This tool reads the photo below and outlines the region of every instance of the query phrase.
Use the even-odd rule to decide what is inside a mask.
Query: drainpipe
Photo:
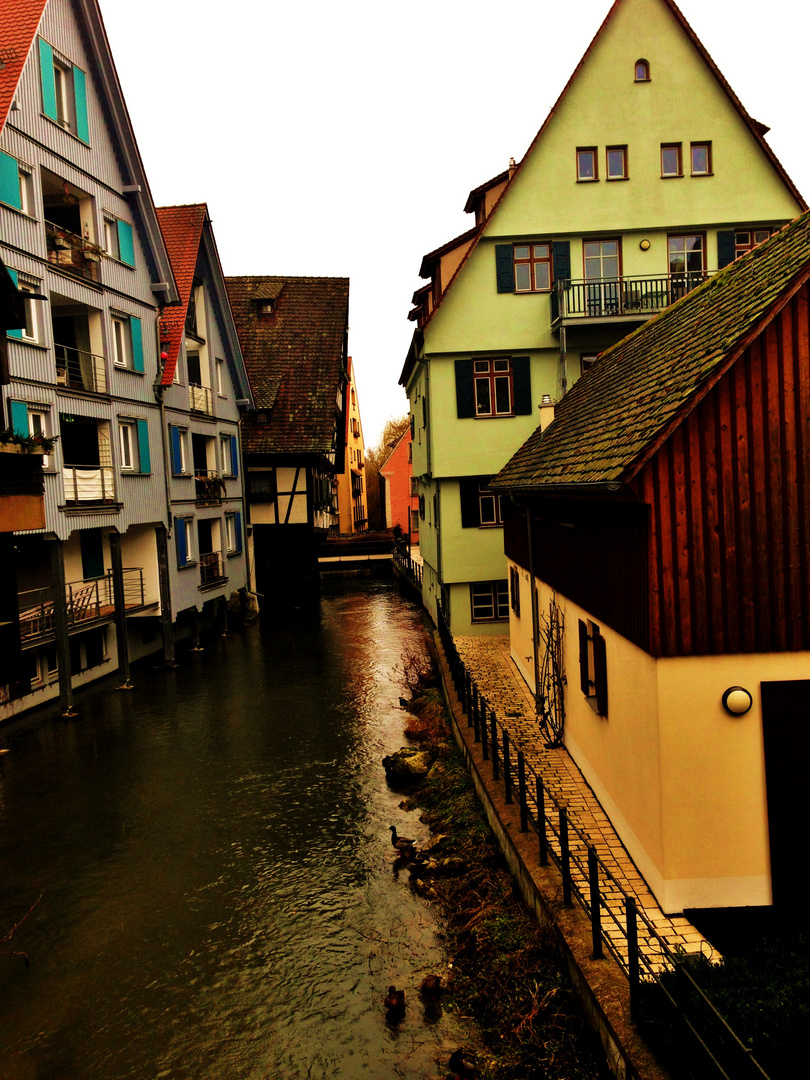
[[[121,547],[121,534],[115,529],[109,535],[112,570],[113,600],[117,642],[117,651],[120,671],[123,678],[123,684],[116,689],[123,690],[133,689],[130,679],[130,672],[129,655],[126,622],[126,614]]]
[[[529,506],[512,495],[512,500],[517,507],[525,511],[526,519],[526,530],[528,550],[528,568],[530,579],[530,593],[532,624],[533,664],[535,687],[535,709],[536,715],[540,715],[540,675],[539,652],[539,615],[535,580],[533,556],[533,540],[531,524],[531,512]]]
[[[162,363],[159,367],[153,389],[160,411],[161,448],[162,452],[165,502],[165,522],[156,525],[156,539],[157,561],[160,606],[161,612],[160,618],[162,634],[164,661],[167,665],[174,666],[175,662],[173,630],[173,620],[168,553],[168,541],[171,537],[173,521],[171,499],[170,463],[164,395],[165,389],[162,383]],[[155,322],[156,343],[159,357],[163,359],[161,348],[159,318]]]
[[[49,538],[50,548],[51,576],[54,602],[54,619],[55,641],[57,654],[60,702],[63,717],[68,718],[76,716],[73,706],[72,679],[67,618],[66,584],[64,566],[63,542],[57,537]]]

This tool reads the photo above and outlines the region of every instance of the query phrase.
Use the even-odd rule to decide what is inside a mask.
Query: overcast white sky
[[[609,9],[611,0],[512,0],[507,4],[466,0],[216,0],[138,0],[136,7],[118,0],[100,0],[112,48],[155,202],[160,205],[206,201],[225,272],[350,277],[350,352],[354,357],[366,444],[373,446],[386,419],[408,411],[398,379],[413,329],[407,318],[422,256],[470,227],[473,220],[462,212],[468,191],[505,169],[511,155],[519,161]],[[680,8],[752,116],[772,127],[767,139],[804,196],[810,198],[807,71],[810,6],[803,0],[681,0]]]

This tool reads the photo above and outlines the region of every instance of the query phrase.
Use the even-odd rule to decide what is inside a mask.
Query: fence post
[[[495,712],[492,710],[490,719],[491,727],[492,774],[493,780],[499,780],[498,743],[497,736],[497,721]]]
[[[543,781],[540,777],[536,777],[537,830],[538,828],[539,854],[539,861],[541,866],[548,866],[548,854],[546,824],[545,803],[545,797]]]
[[[477,684],[475,683],[473,695],[473,704],[472,713],[474,733],[474,742],[480,742],[480,696]]]
[[[518,750],[517,758],[518,766],[518,775],[520,818],[520,831],[524,833],[528,831],[528,811],[526,795],[526,781],[525,758],[522,750]]]
[[[483,697],[481,700],[481,732],[482,750],[483,760],[489,760],[489,744],[487,722],[487,705],[486,701]]]
[[[503,734],[503,748],[502,753],[504,781],[505,803],[512,804],[512,782],[510,761],[509,740],[509,733],[504,729]]]
[[[572,900],[570,856],[567,809],[563,805],[559,810],[559,821],[561,856],[561,864],[563,888],[563,906],[572,906]]]
[[[635,897],[626,896],[625,901],[628,959],[628,973],[630,997],[630,1011],[632,1020],[637,1022],[638,1016],[639,970],[638,941],[637,912]]]
[[[601,927],[601,901],[599,881],[599,870],[597,854],[594,845],[588,845],[588,859],[591,915],[593,950],[594,959],[603,958],[602,932]]]

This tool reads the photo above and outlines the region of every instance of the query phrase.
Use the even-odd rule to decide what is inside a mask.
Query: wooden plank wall
[[[639,496],[653,508],[650,521],[650,651],[657,656],[800,650],[810,648],[810,585],[807,547],[810,530],[810,331],[808,324],[809,287],[805,285],[640,472],[634,485]]]

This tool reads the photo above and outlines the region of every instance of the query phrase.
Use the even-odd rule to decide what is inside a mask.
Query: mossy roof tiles
[[[543,432],[538,429],[491,482],[492,488],[547,492],[564,485],[621,484],[631,479],[651,453],[678,424],[810,274],[810,215],[808,211],[760,246],[719,273],[607,351],[556,407],[554,423]]]
[[[243,446],[245,453],[325,455],[333,448],[338,391],[345,378],[345,346],[348,327],[349,280],[344,278],[249,276],[226,278],[226,282],[258,415],[248,413],[243,420]],[[261,315],[259,301],[269,298],[275,284],[279,286],[272,315]]]

